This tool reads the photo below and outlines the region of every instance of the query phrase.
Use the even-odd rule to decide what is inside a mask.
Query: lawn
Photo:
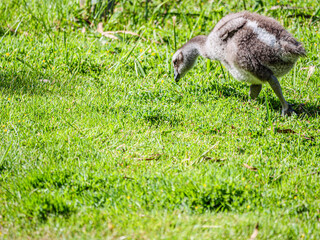
[[[78,1],[58,0],[0,0],[0,239],[251,239],[264,239],[320,239],[320,63],[319,59],[320,37],[320,8],[317,0],[275,1],[199,1],[184,0],[178,1],[117,1],[113,12],[102,18],[104,5],[98,5],[93,13],[89,7],[80,8]],[[292,117],[281,117],[281,104],[269,86],[265,85],[257,101],[248,101],[249,85],[236,81],[219,62],[212,62],[199,58],[196,66],[178,83],[174,82],[171,58],[176,49],[196,35],[207,34],[224,15],[245,9],[275,18],[299,40],[304,43],[308,57],[300,59],[290,73],[280,79],[284,95],[298,113]]]

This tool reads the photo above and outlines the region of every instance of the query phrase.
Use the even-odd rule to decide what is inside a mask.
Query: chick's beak
[[[177,83],[179,81],[180,77],[179,73],[175,70],[174,71],[174,79]]]

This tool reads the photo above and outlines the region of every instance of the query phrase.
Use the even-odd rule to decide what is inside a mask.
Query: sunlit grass
[[[289,9],[270,10],[272,6],[281,4],[276,1],[265,1],[263,6],[257,1],[225,2],[184,0],[178,3],[150,1],[146,12],[145,1],[121,1],[116,5],[114,14],[104,24],[104,31],[132,30],[140,36],[118,33],[119,40],[109,39],[96,32],[96,25],[100,20],[79,9],[77,1],[26,1],[27,5],[5,0],[0,2],[0,142],[0,238],[24,239],[28,237],[34,239],[86,238],[91,239],[231,239],[249,239],[257,222],[260,226],[258,239],[319,239],[320,216],[319,145],[319,39],[319,14],[316,1],[281,1],[283,5],[297,6],[299,10]],[[194,69],[178,84],[173,81],[171,59],[175,46],[179,47],[192,36],[208,33],[222,16],[228,13],[243,10],[244,2],[247,9],[276,18],[300,40],[307,49],[308,57],[298,61],[294,69],[281,80],[284,94],[300,115],[284,119],[280,115],[280,103],[270,88],[265,85],[257,101],[248,101],[248,85],[235,81],[221,64],[200,59]],[[174,30],[172,16],[177,16]],[[310,74],[312,65],[316,69]]]

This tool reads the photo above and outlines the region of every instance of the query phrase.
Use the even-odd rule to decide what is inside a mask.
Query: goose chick
[[[212,60],[218,60],[226,67],[233,77],[240,81],[251,83],[249,95],[253,99],[257,98],[262,88],[262,84],[268,82],[280,101],[282,106],[282,116],[291,115],[293,111],[291,107],[286,101],[283,96],[281,88],[277,78],[282,76],[289,72],[300,56],[305,56],[306,52],[302,45],[274,19],[253,13],[247,12],[242,12],[227,15],[220,20],[208,36],[201,35],[193,38],[185,44],[173,55],[174,79],[178,81],[193,67],[199,55]]]

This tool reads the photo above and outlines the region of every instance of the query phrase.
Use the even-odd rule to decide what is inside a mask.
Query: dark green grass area
[[[320,152],[319,148],[320,126],[319,46],[320,42],[320,13],[317,1],[214,1],[149,1],[146,7],[146,1],[117,1],[113,13],[104,18],[100,16],[104,5],[99,5],[95,13],[90,12],[90,8],[80,9],[78,1],[5,1],[0,3],[0,239],[249,239],[258,222],[259,226],[257,239],[320,239]],[[307,57],[299,60],[293,70],[280,80],[286,100],[293,104],[298,115],[281,118],[279,101],[269,86],[265,85],[257,101],[248,101],[249,85],[235,81],[220,63],[199,58],[196,66],[178,83],[174,83],[171,61],[175,49],[192,37],[201,34],[208,34],[222,16],[245,9],[273,17],[286,27],[305,47],[308,53]],[[119,39],[110,39],[97,32],[98,22],[103,22],[104,31],[127,31],[113,34]],[[176,19],[174,36],[173,15]]]

